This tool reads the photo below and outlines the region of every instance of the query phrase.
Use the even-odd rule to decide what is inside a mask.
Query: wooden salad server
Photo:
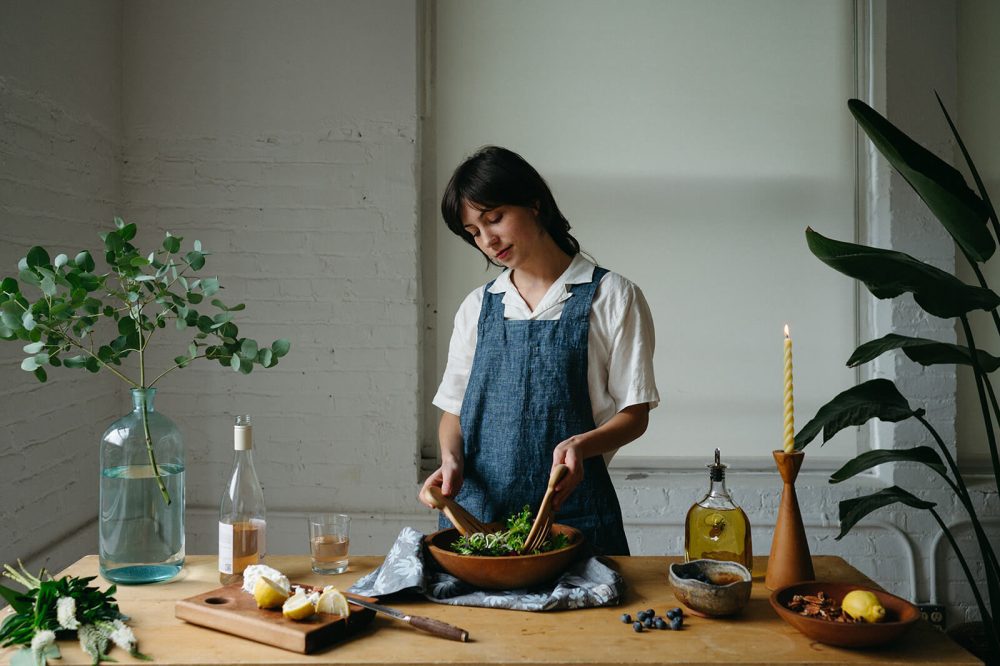
[[[558,464],[551,471],[546,491],[531,529],[519,554],[525,554],[537,549],[543,544],[548,537],[553,521],[552,501],[555,494],[555,486],[568,475],[569,469],[565,464]]]

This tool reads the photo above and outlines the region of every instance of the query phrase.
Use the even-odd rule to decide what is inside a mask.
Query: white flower
[[[112,630],[107,637],[117,646],[122,649],[130,652],[134,651],[137,640],[131,628],[126,625],[120,620],[115,620],[111,626]]]
[[[43,630],[36,633],[32,639],[31,646],[31,650],[37,653],[43,650],[47,647],[55,642],[56,637],[54,631]]]
[[[76,605],[74,597],[60,597],[57,601],[57,619],[60,627],[69,630],[74,630],[79,628],[79,623],[75,616],[76,610]]]

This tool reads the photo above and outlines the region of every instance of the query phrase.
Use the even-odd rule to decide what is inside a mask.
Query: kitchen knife
[[[417,628],[446,638],[463,642],[467,642],[469,637],[468,631],[447,623],[429,617],[409,615],[398,610],[365,600],[353,595],[345,595],[349,602],[378,612],[408,623]]]

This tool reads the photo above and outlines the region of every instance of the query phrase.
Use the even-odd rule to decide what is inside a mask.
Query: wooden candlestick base
[[[773,456],[784,484],[765,579],[765,587],[771,591],[796,582],[814,580],[815,576],[800,510],[794,486],[804,455],[800,450],[791,453],[775,450]]]

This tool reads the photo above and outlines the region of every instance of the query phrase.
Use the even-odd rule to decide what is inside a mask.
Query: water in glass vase
[[[184,496],[184,467],[176,464],[159,464],[161,477],[177,510],[161,510],[164,502],[151,465],[135,465],[110,467],[103,470],[100,488],[101,519],[100,524],[100,574],[110,581],[127,584],[148,583],[167,580],[175,576],[184,564],[185,554],[183,518]]]

